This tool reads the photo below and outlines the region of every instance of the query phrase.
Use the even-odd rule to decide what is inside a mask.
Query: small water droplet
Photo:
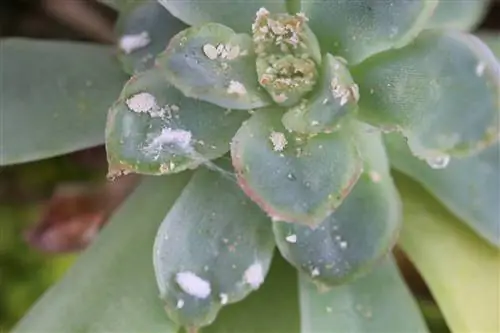
[[[426,159],[427,164],[432,168],[435,169],[443,169],[447,167],[450,161],[450,156],[448,155],[442,155],[440,156],[434,156]]]
[[[296,180],[296,178],[294,174],[292,173],[288,173],[287,175],[287,179],[288,179],[292,181]]]

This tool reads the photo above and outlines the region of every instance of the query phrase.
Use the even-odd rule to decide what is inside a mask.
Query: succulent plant
[[[109,111],[105,130],[110,179],[132,172],[152,176],[135,200],[146,200],[144,211],[163,204],[164,216],[144,214],[150,219],[163,219],[159,228],[149,227],[156,236],[153,247],[153,262],[141,263],[141,268],[153,266],[161,300],[173,327],[182,326],[194,332],[213,323],[222,307],[241,301],[265,282],[276,249],[300,274],[301,311],[310,320],[302,322],[303,332],[323,332],[333,325],[343,332],[354,324],[342,319],[342,299],[346,297],[371,303],[369,310],[358,309],[360,333],[381,329],[426,331],[425,327],[398,274],[390,253],[401,235],[402,201],[391,172],[391,166],[420,182],[480,236],[495,247],[500,245],[499,221],[492,208],[499,195],[493,180],[498,180],[498,151],[500,100],[500,64],[491,50],[478,38],[467,32],[479,21],[488,1],[383,0],[337,1],[245,1],[161,0],[143,3],[125,2],[117,27],[121,34],[119,58],[131,77]],[[371,319],[377,302],[389,302],[405,314],[404,320],[391,324]],[[366,301],[364,287],[373,291],[387,285],[395,287]],[[169,184],[179,196],[161,202]],[[472,204],[465,192],[472,189],[479,199]],[[139,220],[143,217],[129,208],[128,214]],[[480,170],[475,180],[463,176]],[[324,319],[336,312],[336,319]]]
[[[213,171],[199,170],[160,227],[155,245],[154,260],[157,282],[169,316],[178,324],[188,327],[199,327],[211,324],[222,305],[238,301],[261,284],[268,270],[274,242],[285,259],[318,284],[330,287],[347,282],[370,271],[389,251],[397,241],[401,220],[401,202],[391,177],[381,132],[397,132],[404,137],[412,154],[428,163],[430,168],[445,168],[451,159],[472,155],[492,145],[499,138],[500,74],[496,57],[479,39],[465,32],[446,29],[426,29],[438,5],[437,1],[332,1],[295,3],[255,1],[217,5],[204,1],[178,1],[160,0],[161,5],[190,26],[173,36],[151,66],[130,78],[109,114],[106,140],[111,177],[129,173],[163,175],[206,166]],[[178,257],[173,249],[186,246],[188,254]],[[192,244],[189,240],[196,234],[205,235]],[[232,167],[224,160],[229,149]]]

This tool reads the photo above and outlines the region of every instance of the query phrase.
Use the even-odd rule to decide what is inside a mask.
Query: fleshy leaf
[[[225,108],[245,110],[262,107],[270,103],[270,98],[258,82],[255,66],[255,57],[252,39],[248,34],[237,34],[229,28],[216,23],[210,23],[199,27],[191,27],[176,35],[170,42],[166,50],[157,57],[157,64],[168,80],[186,96],[207,101]]]
[[[437,29],[441,28],[446,29],[471,30],[475,28],[481,21],[484,17],[491,2],[490,0],[440,0],[436,9],[433,15],[427,24],[427,27],[431,29]]]
[[[368,275],[349,284],[336,287],[326,293],[322,293],[305,277],[300,278],[300,302],[302,329],[302,333],[317,332],[343,332],[358,333],[391,332],[421,333],[428,332],[424,319],[418,308],[416,303],[401,276],[392,258],[388,258]]]
[[[231,154],[240,185],[249,197],[255,202],[274,220],[302,223],[308,225],[317,225],[337,207],[348,194],[360,175],[362,163],[354,142],[348,138],[349,129],[342,127],[337,131],[329,134],[319,134],[311,138],[299,136],[293,133],[288,133],[281,123],[283,111],[279,109],[265,109],[256,112],[237,132],[231,145]]]
[[[309,24],[317,36],[324,51],[343,57],[352,65],[359,63],[372,55],[388,49],[403,46],[409,42],[422,30],[437,4],[436,0],[386,0],[382,1],[364,0],[313,1],[305,0],[302,3],[302,10],[309,19]]]
[[[361,118],[379,128],[401,131],[407,139],[412,152],[420,158],[429,160],[429,164],[440,167],[436,160],[448,160],[448,155],[465,156],[481,150],[498,140],[500,104],[500,68],[494,55],[480,40],[471,35],[455,31],[425,31],[413,43],[399,50],[393,50],[373,57],[358,67],[352,73],[361,90],[360,113]]]
[[[405,177],[397,177],[397,184],[403,198],[404,214],[404,222],[400,239],[400,245],[421,274],[434,297],[444,316],[446,321],[452,332],[500,332],[499,312],[500,306],[498,295],[500,295],[499,273],[500,251],[485,242],[474,234],[458,220],[449,213],[416,184]]]
[[[271,224],[263,212],[243,194],[232,178],[228,178],[229,171],[223,170],[213,171],[199,169],[162,223],[157,235],[154,248],[154,265],[161,298],[166,304],[165,309],[174,322],[189,328],[205,326],[211,323],[222,306],[239,301],[262,284],[269,268],[274,246]],[[220,163],[219,167],[226,168],[226,163]]]
[[[156,55],[164,50],[173,36],[187,27],[186,25],[171,15],[165,8],[155,1],[151,1],[143,3],[129,13],[125,13],[121,14],[116,25],[117,32],[120,37],[119,44],[120,51],[119,58],[126,72],[132,74],[146,70],[153,67]]]
[[[0,165],[5,165],[26,162],[55,156],[102,144],[104,140],[103,124],[106,118],[106,110],[119,93],[126,79],[119,66],[113,58],[112,48],[95,44],[58,41],[41,41],[25,39],[5,39],[0,42],[1,56],[0,87]]]
[[[295,269],[288,264],[280,255],[274,256],[270,270],[261,288],[242,301],[222,309],[214,323],[203,330],[203,333],[300,333],[297,281],[297,275]]]
[[[155,234],[160,223],[189,179],[189,172],[185,174],[166,177],[147,177],[122,206],[89,249],[84,252],[63,278],[42,297],[17,325],[12,332],[19,333],[64,332],[120,333],[128,332],[177,333],[178,327],[165,317],[155,284],[154,271],[151,262],[151,251]]]
[[[112,107],[109,112],[106,134],[106,144],[111,176],[123,173],[164,174],[178,172],[191,168],[223,155],[229,150],[229,142],[241,124],[249,115],[244,112],[231,112],[209,103],[188,98],[168,83],[161,72],[155,67],[132,78],[125,86],[119,99]]]
[[[399,197],[390,175],[388,163],[380,135],[376,133],[367,133],[361,134],[361,128],[358,134],[359,148],[364,159],[364,171],[352,190],[335,212],[326,218],[320,225],[313,229],[307,226],[283,222],[275,222],[273,228],[278,247],[283,256],[300,271],[308,275],[314,280],[325,286],[337,285],[351,280],[368,272],[391,249],[396,240],[401,221],[401,207]]]
[[[172,14],[188,24],[196,26],[212,22],[222,23],[238,32],[250,32],[253,19],[255,18],[255,14],[262,6],[275,13],[286,13],[286,0],[214,0],[210,1],[204,0],[158,0],[163,6],[169,10]]]
[[[314,134],[322,132],[333,131],[342,117],[357,110],[357,102],[359,98],[359,88],[353,81],[348,69],[345,64],[339,59],[327,54],[324,58],[322,68],[320,85],[315,90],[315,94],[296,106],[291,108],[283,117],[283,124],[288,130],[297,132]]]
[[[447,207],[452,212],[461,219],[478,234],[495,246],[500,247],[500,217],[498,206],[500,199],[500,147],[499,143],[492,146],[475,155],[461,159],[451,159],[446,169],[436,170],[431,168],[424,162],[412,156],[403,139],[395,134],[387,135],[385,140],[392,166],[398,170],[406,174],[419,182]]]

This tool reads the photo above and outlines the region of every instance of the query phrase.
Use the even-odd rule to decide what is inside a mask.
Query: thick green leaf
[[[132,74],[146,70],[153,67],[156,55],[164,50],[172,37],[182,30],[187,28],[186,25],[171,15],[165,8],[155,1],[147,1],[129,13],[125,13],[121,14],[117,23],[116,28],[117,32],[120,37],[119,45],[120,49],[119,58],[126,72]]]
[[[238,187],[233,178],[228,178],[228,171],[199,169],[195,174],[163,222],[158,232],[154,247],[154,266],[161,299],[165,302],[165,309],[174,322],[189,328],[194,328],[209,325],[215,318],[222,306],[242,300],[251,292],[259,288],[268,272],[274,248],[274,241],[270,222],[257,205],[250,201]],[[226,163],[218,165],[226,167]]]
[[[449,327],[454,332],[500,332],[500,305],[499,301],[500,289],[500,251],[492,247],[474,234],[458,220],[452,216],[415,183],[403,177],[398,177],[398,187],[402,193],[404,208],[404,223],[400,241],[401,246],[420,272],[430,289],[444,315]]]
[[[324,51],[343,57],[351,64],[356,64],[376,53],[389,49],[402,46],[408,43],[422,30],[437,4],[436,0],[385,0],[381,1],[365,0],[357,0],[315,1],[303,0],[302,5],[302,10],[309,18],[309,24],[317,36]]]
[[[380,134],[374,132],[361,134],[364,128],[360,126],[358,138],[358,147],[364,159],[364,166],[363,173],[350,193],[337,210],[329,216],[315,230],[307,226],[283,222],[275,222],[273,228],[279,250],[286,259],[300,271],[311,277],[315,281],[327,286],[337,285],[349,281],[370,271],[392,247],[396,240],[401,221],[401,206],[398,194],[391,177],[387,159]]]
[[[231,154],[240,185],[249,197],[255,202],[274,220],[301,223],[311,226],[318,225],[338,206],[348,194],[356,182],[361,172],[362,162],[354,142],[348,138],[349,128],[345,126],[330,134],[319,134],[311,138],[298,136],[288,132],[280,122],[284,111],[277,109],[265,109],[256,112],[237,132],[231,145]]]
[[[212,325],[203,330],[204,333],[299,333],[300,329],[298,301],[297,278],[296,271],[277,254],[273,260],[270,271],[264,283],[261,288],[239,303],[223,308],[216,320]]]
[[[449,155],[468,155],[485,148],[497,140],[499,136],[500,90],[500,67],[493,53],[478,39],[471,35],[456,31],[437,31],[425,31],[411,44],[401,49],[386,52],[373,57],[358,67],[353,73],[355,80],[360,86],[360,114],[363,119],[376,126],[389,130],[397,130],[402,132],[414,154],[423,159],[427,159],[430,165],[436,167],[445,166]]]
[[[0,165],[25,162],[54,156],[98,145],[104,143],[104,127],[107,109],[119,93],[126,78],[121,72],[120,67],[112,58],[112,51],[110,47],[86,43],[54,41],[39,41],[23,39],[5,39],[0,42],[1,55],[0,86],[0,139]]]
[[[231,112],[209,103],[185,97],[182,93],[169,84],[159,70],[151,69],[132,78],[125,86],[119,99],[110,110],[108,119],[106,141],[108,159],[110,163],[110,175],[133,172],[148,174],[162,174],[178,172],[195,167],[210,160],[221,156],[229,150],[229,143],[241,124],[249,115],[245,112]]]
[[[224,24],[238,32],[250,32],[255,14],[262,6],[275,13],[286,12],[286,0],[233,0],[229,1],[225,0],[158,0],[163,6],[169,10],[172,14],[188,24],[196,26],[212,22]]]
[[[157,63],[168,80],[186,96],[210,102],[225,108],[246,110],[264,106],[270,104],[270,98],[259,84],[255,67],[255,55],[253,51],[253,43],[251,37],[245,34],[237,34],[229,28],[215,23],[210,23],[202,26],[189,28],[176,35],[170,42],[166,50],[157,57]]]
[[[359,88],[353,81],[348,69],[344,63],[339,59],[329,54],[324,55],[321,74],[321,81],[315,91],[314,95],[304,101],[299,105],[292,108],[284,115],[282,120],[284,125],[288,130],[303,133],[307,133],[316,134],[316,133],[333,131],[342,117],[357,110],[357,102],[359,98]]]
[[[151,258],[154,236],[161,221],[189,179],[189,173],[172,177],[147,177],[114,216],[111,222],[101,233],[95,242],[77,261],[62,280],[46,293],[35,305],[12,332],[19,333],[31,333],[49,332],[53,333],[74,332],[105,333],[140,332],[177,333],[177,327],[166,318],[155,284]]]
[[[390,134],[385,140],[392,166],[398,170],[406,174],[419,182],[449,209],[481,236],[492,244],[500,247],[500,217],[498,206],[500,199],[500,147],[498,143],[484,150],[478,154],[462,159],[452,159],[446,169],[436,170],[431,168],[424,162],[412,156],[403,139],[395,134]]]
[[[427,28],[436,29],[442,28],[447,29],[471,30],[477,27],[477,26],[484,17],[491,2],[491,0],[440,0],[436,9],[433,15],[427,24]]]
[[[400,274],[392,258],[388,258],[378,267],[368,275],[350,284],[336,287],[325,293],[319,292],[315,286],[304,277],[300,278],[300,298],[302,329],[302,333],[343,332],[355,333],[396,332],[414,333],[419,332],[428,332],[425,322],[412,296]]]

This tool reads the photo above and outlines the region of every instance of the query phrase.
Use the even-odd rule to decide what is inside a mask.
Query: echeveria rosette
[[[107,128],[107,147],[112,175],[130,172],[159,175],[176,173],[205,164],[231,178],[234,171],[238,185],[253,203],[236,206],[246,214],[258,207],[274,221],[274,236],[283,257],[321,284],[334,285],[345,282],[370,270],[394,245],[401,221],[399,197],[391,178],[380,132],[395,131],[404,136],[411,152],[435,168],[445,167],[450,158],[464,157],[482,151],[498,140],[498,118],[500,111],[500,72],[497,60],[483,43],[468,33],[446,29],[446,18],[436,19],[433,15],[439,3],[433,0],[333,1],[237,1],[229,2],[160,0],[161,4],[179,19],[193,26],[176,34],[156,58],[154,67],[150,62],[134,68],[140,72],[131,79],[110,111]],[[172,318],[184,326],[205,326],[228,299],[212,295],[179,304],[179,286],[172,281],[176,269],[162,271],[157,257],[157,276],[168,292],[164,295]],[[190,269],[213,286],[220,285],[223,277],[203,272],[203,259]],[[234,170],[227,171],[211,161],[229,152]],[[203,194],[203,200],[223,198],[223,190],[214,185],[214,195]],[[166,221],[182,220],[182,214],[172,214]],[[222,229],[228,219],[216,218]],[[185,199],[185,212],[194,205]],[[241,274],[236,274],[231,283],[241,281]],[[245,257],[245,265],[251,265],[251,257]]]

